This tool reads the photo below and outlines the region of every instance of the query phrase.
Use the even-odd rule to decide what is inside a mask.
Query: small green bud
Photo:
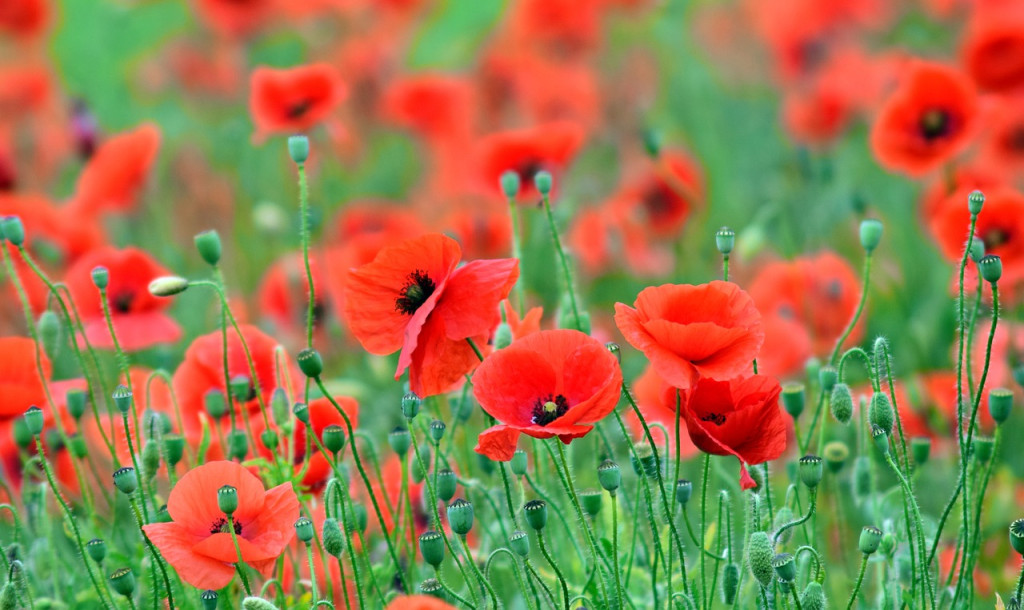
[[[883,534],[880,545],[880,550],[887,556],[891,556],[895,549],[896,545],[895,536],[891,533],[887,532]]]
[[[12,580],[8,580],[0,590],[0,610],[17,610],[19,607],[19,602],[14,582]]]
[[[181,435],[172,434],[163,437],[163,447],[167,461],[171,468],[175,467],[181,460],[183,456],[185,444],[185,440]]]
[[[142,467],[145,478],[150,481],[156,474],[159,469],[161,461],[160,448],[158,442],[153,440],[147,440],[143,448],[142,455]]]
[[[800,597],[801,606],[803,610],[825,610],[827,606],[827,601],[821,584],[812,580],[806,586]]]
[[[296,533],[296,537],[302,542],[308,545],[311,543],[314,537],[315,533],[313,524],[311,520],[305,517],[300,517],[294,524],[294,528]]]
[[[547,196],[550,194],[553,184],[553,178],[550,172],[543,170],[536,173],[533,177],[534,185],[539,193],[543,196]]]
[[[278,608],[271,602],[261,597],[250,596],[243,598],[241,606],[242,610],[278,610]]]
[[[439,420],[435,419],[430,422],[428,430],[431,438],[436,444],[443,438],[446,427],[445,423]]]
[[[889,434],[882,428],[876,425],[871,425],[871,436],[876,446],[883,455],[887,455],[889,452]]]
[[[761,585],[766,588],[770,587],[774,579],[774,570],[772,563],[774,556],[773,546],[769,536],[766,532],[759,531],[751,534],[748,545],[748,561],[751,572]]]
[[[249,449],[248,438],[245,431],[236,429],[229,432],[227,439],[228,445],[228,456],[232,459],[241,461],[248,455]]]
[[[473,505],[468,501],[462,498],[458,498],[447,507],[447,513],[449,524],[453,532],[461,536],[465,536],[472,529],[474,517],[474,512]]]
[[[932,443],[930,437],[918,436],[911,438],[911,453],[916,464],[923,465],[929,460]]]
[[[130,568],[122,568],[109,575],[109,581],[112,589],[119,594],[125,597],[131,597],[135,589],[135,578],[133,573]]]
[[[28,448],[33,442],[34,436],[29,429],[29,425],[25,417],[13,420],[12,435],[18,447],[22,449]]]
[[[992,457],[994,449],[994,440],[992,437],[984,436],[976,436],[972,441],[974,457],[981,463],[984,464],[988,462]]]
[[[525,475],[528,469],[528,460],[526,452],[520,449],[516,449],[510,462],[510,466],[513,473],[517,476],[521,476]]]
[[[968,209],[970,213],[975,216],[981,213],[985,200],[985,195],[979,190],[973,190],[968,196]]]
[[[735,232],[728,227],[722,226],[715,234],[715,238],[716,246],[719,252],[724,255],[728,255],[733,251],[735,244]]]
[[[197,250],[203,260],[211,266],[215,266],[219,263],[222,253],[222,246],[220,237],[216,230],[209,230],[198,233],[194,237],[194,242]]]
[[[778,508],[775,512],[774,519],[772,524],[773,530],[778,531],[786,524],[794,520],[794,514],[791,508],[785,505]],[[794,533],[794,528],[787,528],[778,539],[781,543],[786,544],[791,540]]]
[[[598,490],[585,490],[579,493],[579,499],[584,510],[589,516],[594,517],[601,511],[603,494]]]
[[[85,391],[78,389],[71,389],[66,394],[66,404],[69,414],[77,421],[81,419],[85,411],[87,403],[87,395]]]
[[[1024,555],[1024,519],[1017,519],[1010,524],[1009,529],[1009,537],[1012,548],[1019,554]]]
[[[794,419],[798,418],[804,410],[805,406],[805,386],[801,383],[790,382],[783,385],[781,396],[784,408],[790,416]]]
[[[8,216],[3,218],[2,223],[0,223],[0,229],[4,238],[15,246],[19,247],[23,245],[25,240],[25,231],[24,226],[21,220],[18,216]]]
[[[446,468],[438,471],[436,479],[436,485],[438,497],[445,503],[449,502],[456,492],[457,486],[457,479],[456,474],[450,469]]]
[[[775,555],[772,561],[772,565],[779,579],[788,583],[792,583],[796,577],[796,564],[793,555],[786,553],[781,553]]]
[[[823,476],[823,459],[815,455],[805,455],[798,461],[798,471],[800,479],[808,488],[813,489],[819,484]]]
[[[528,535],[525,531],[514,531],[509,538],[509,546],[513,552],[520,556],[525,558],[529,556],[530,550],[530,544]]]
[[[68,436],[68,448],[72,456],[76,459],[85,459],[88,455],[88,446],[83,436],[79,432]]]
[[[436,598],[444,600],[444,589],[440,582],[435,578],[428,578],[420,582],[419,589],[422,594],[432,596]]]
[[[318,378],[323,370],[323,363],[322,358],[318,351],[311,348],[307,348],[300,351],[297,357],[298,364],[301,371],[309,378]]]
[[[853,491],[857,498],[864,498],[870,495],[872,479],[870,461],[868,457],[864,455],[860,455],[855,458],[853,466]]]
[[[189,288],[190,282],[185,278],[178,276],[162,276],[152,280],[148,286],[148,290],[151,295],[155,297],[170,297],[181,293]]]
[[[513,337],[511,328],[508,323],[502,322],[497,327],[492,343],[495,350],[500,350],[509,346],[513,341]]]
[[[830,407],[832,415],[840,424],[848,424],[853,414],[853,399],[852,394],[848,385],[844,383],[836,383],[831,392]]]
[[[881,530],[873,526],[865,526],[862,530],[858,544],[859,551],[866,555],[870,555],[877,551],[880,545],[883,534]]]
[[[112,395],[115,405],[120,413],[127,414],[131,409],[133,394],[131,390],[126,386],[120,383],[114,390]]]
[[[823,452],[825,461],[831,473],[838,473],[844,466],[849,456],[849,449],[847,445],[841,441],[831,441],[824,446]]]
[[[421,553],[425,561],[436,569],[442,562],[444,558],[445,545],[443,535],[436,531],[431,530],[423,533],[419,537],[419,544]]]
[[[411,471],[413,481],[419,483],[424,480],[432,465],[431,458],[431,450],[429,446],[425,445],[420,448],[421,459],[416,459],[412,460]],[[488,473],[493,472],[493,467]]]
[[[507,198],[512,199],[518,195],[521,185],[520,177],[517,172],[510,170],[506,170],[500,177],[499,183],[502,191]]]
[[[831,392],[839,380],[838,377],[838,372],[836,368],[830,365],[825,365],[819,368],[819,382],[825,392]]]
[[[878,219],[866,219],[861,222],[860,229],[860,238],[861,244],[865,251],[870,254],[876,249],[880,242],[883,231],[883,225]]]
[[[1011,412],[1013,404],[1013,393],[1009,389],[1003,388],[995,388],[990,391],[988,397],[988,406],[989,412],[993,419],[998,424],[1002,424],[1007,420]]]
[[[983,279],[991,284],[995,284],[1001,279],[1003,268],[1000,256],[990,254],[983,257],[977,264]]]
[[[107,554],[107,547],[104,540],[98,538],[94,538],[86,543],[85,547],[87,553],[92,560],[98,565],[102,564]]]
[[[38,406],[33,405],[26,410],[23,417],[26,429],[30,435],[34,437],[42,434],[45,422],[44,412]]]
[[[404,395],[401,402],[402,413],[406,419],[410,420],[416,417],[420,410],[422,401],[415,393],[409,392]]]
[[[205,590],[200,595],[200,599],[203,609],[204,610],[217,610],[218,602],[218,593],[214,590]]]
[[[348,532],[358,531],[363,532],[366,530],[368,523],[368,513],[364,504],[354,502],[352,506],[353,509],[351,513],[347,513],[345,517],[345,527]]]
[[[288,398],[285,392],[282,388],[275,388],[270,397],[270,405],[274,420],[279,426],[283,426],[289,422],[289,403]]]
[[[676,484],[675,494],[676,500],[680,505],[685,506],[692,496],[692,485],[691,481],[683,479],[679,479]]]
[[[272,451],[276,449],[279,443],[279,439],[276,433],[272,429],[267,429],[260,433],[260,440],[264,447]]]
[[[60,322],[56,314],[50,310],[46,310],[41,314],[37,323],[38,335],[44,351],[51,360],[55,359],[59,345],[61,327]]]
[[[91,272],[91,279],[96,287],[101,290],[105,290],[109,284],[109,270],[103,266],[95,266]]]
[[[621,484],[621,471],[617,463],[611,460],[606,459],[598,466],[597,471],[598,481],[602,488],[614,496]]]
[[[642,131],[642,137],[645,151],[652,158],[658,158],[663,146],[663,140],[662,133],[656,129],[648,127]]]
[[[337,558],[343,553],[344,547],[344,537],[336,519],[332,518],[326,518],[323,524],[322,531],[322,544],[325,551]]]
[[[296,419],[307,426],[310,426],[310,417],[307,403],[298,402],[293,405],[292,411]]]
[[[880,392],[875,392],[872,396],[869,411],[869,420],[871,424],[880,428],[887,434],[891,433],[895,420],[895,416],[893,407],[887,394]]]
[[[289,136],[287,143],[289,155],[296,164],[304,164],[308,158],[310,150],[308,137],[304,135]]]
[[[241,374],[231,377],[229,384],[229,391],[233,400],[239,403],[245,403],[254,398],[254,387],[250,378],[248,375]]]
[[[538,499],[529,501],[524,505],[523,510],[527,523],[534,529],[538,531],[542,530],[545,526],[547,521],[548,511],[546,502]]]
[[[132,494],[138,487],[139,482],[136,471],[133,467],[123,467],[113,472],[113,482],[118,490],[127,495]]]
[[[638,476],[647,476],[655,479],[659,474],[657,466],[658,464],[651,448],[647,443],[642,442],[634,444],[634,453],[631,457],[631,459],[634,470]]]
[[[337,454],[344,447],[346,439],[345,431],[340,425],[332,424],[324,428],[321,434],[321,439],[324,446],[330,453]]]
[[[239,501],[237,490],[234,486],[228,485],[224,485],[217,490],[217,501],[219,510],[230,517],[237,509]]]
[[[738,564],[730,563],[724,566],[722,575],[721,588],[721,593],[723,604],[732,606],[735,601],[738,590],[740,572]]]
[[[207,412],[215,420],[219,419],[225,415],[227,410],[225,399],[225,395],[222,391],[215,389],[207,391],[204,397],[204,405]]]

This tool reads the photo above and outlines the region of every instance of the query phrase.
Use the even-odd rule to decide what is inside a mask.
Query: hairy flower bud
[[[149,293],[156,297],[168,297],[173,296],[185,291],[190,285],[189,281],[185,278],[178,276],[164,276],[153,279],[149,284],[148,289]]]
[[[801,606],[803,610],[825,610],[827,603],[824,591],[821,585],[816,581],[812,581],[808,583],[800,597]]]
[[[751,534],[748,545],[748,561],[751,572],[761,585],[766,588],[770,587],[774,579],[774,569],[771,564],[774,557],[773,546],[768,534],[760,531]]]
[[[457,488],[457,475],[450,469],[446,468],[438,471],[437,474],[436,486],[438,497],[445,503],[449,502],[456,492]]]
[[[321,537],[323,548],[331,555],[337,558],[343,553],[344,547],[344,537],[341,531],[337,520],[333,518],[326,518],[323,524]]]
[[[853,398],[849,386],[844,383],[836,383],[831,391],[830,406],[831,412],[834,418],[840,423],[845,424],[849,423],[853,413]]]
[[[887,434],[891,433],[895,420],[895,416],[893,407],[887,394],[880,392],[875,392],[872,396],[869,411],[869,420],[871,424],[880,428]]]
[[[733,563],[728,563],[723,568],[721,584],[721,593],[723,604],[732,606],[735,601],[738,590],[740,572],[738,564]]]

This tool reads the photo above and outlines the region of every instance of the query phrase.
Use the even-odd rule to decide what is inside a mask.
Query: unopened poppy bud
[[[931,448],[932,443],[930,437],[919,436],[911,437],[911,453],[916,464],[921,465],[925,464],[929,460]]]
[[[465,536],[472,529],[474,518],[474,512],[473,505],[468,501],[462,498],[458,498],[447,507],[447,513],[449,524],[453,532],[461,536]]]
[[[818,375],[820,385],[825,392],[831,392],[838,382],[838,372],[836,368],[830,365],[825,365],[821,367],[820,366]]]
[[[973,190],[968,196],[968,209],[971,214],[977,216],[981,211],[985,201],[985,197],[981,190]]]
[[[748,545],[748,561],[751,572],[761,585],[766,588],[770,587],[774,579],[774,570],[772,563],[774,556],[773,546],[768,534],[760,530],[751,534]]]
[[[982,436],[977,436],[972,441],[974,456],[980,463],[984,464],[988,462],[992,457],[994,449],[994,440],[992,437]]]
[[[881,530],[873,526],[865,526],[862,530],[858,544],[859,551],[866,555],[870,555],[877,551],[880,545],[883,534]]]
[[[776,510],[772,524],[772,529],[776,531],[780,530],[784,525],[794,520],[794,514],[791,508],[787,506],[781,506]],[[791,540],[794,533],[794,528],[788,528],[776,539],[783,544],[787,543]]]
[[[642,136],[644,148],[648,155],[653,158],[658,158],[663,147],[663,137],[661,131],[649,127],[642,130]]]
[[[872,481],[870,461],[868,457],[864,455],[859,455],[854,460],[852,477],[853,481],[853,491],[856,497],[861,498],[867,497],[871,492],[871,483]]]
[[[340,425],[333,424],[324,428],[321,434],[322,443],[329,452],[336,454],[343,448],[346,440],[345,431]]]
[[[740,572],[738,564],[730,563],[724,566],[722,574],[721,594],[723,603],[731,606],[735,601],[738,590]]]
[[[409,431],[405,428],[399,426],[394,428],[388,435],[388,442],[394,452],[403,458],[409,448],[411,441],[411,437]]]
[[[526,452],[520,449],[516,449],[510,461],[510,466],[513,473],[517,476],[521,476],[525,475],[528,469],[528,461]]]
[[[844,383],[836,383],[832,389],[830,401],[830,409],[833,416],[840,424],[848,424],[853,414],[853,398],[849,386]]]
[[[638,476],[646,476],[654,478],[658,475],[657,462],[650,446],[646,443],[641,443],[634,444],[634,453],[631,457],[634,470]]]
[[[76,459],[85,459],[88,455],[88,446],[83,436],[78,433],[68,436],[68,448],[72,457]]]
[[[113,391],[112,395],[115,405],[120,413],[124,414],[128,413],[131,409],[133,394],[131,390],[126,386],[120,383]]]
[[[401,407],[404,418],[411,420],[419,413],[422,401],[415,393],[409,392],[404,395],[401,402]]]
[[[217,490],[217,501],[219,510],[230,517],[237,509],[239,500],[237,490],[234,486],[228,485],[224,485]]]
[[[288,422],[289,416],[289,402],[286,394],[282,388],[275,388],[270,397],[270,405],[274,420],[279,426],[283,426]]]
[[[439,420],[435,419],[430,422],[428,430],[431,438],[436,444],[443,438],[446,427],[445,423]]]
[[[343,553],[344,547],[344,537],[336,519],[332,518],[326,518],[323,524],[322,531],[322,544],[325,551],[337,558]]]
[[[824,610],[827,606],[826,596],[820,583],[812,580],[806,586],[800,597],[800,602],[802,610]]]
[[[248,437],[243,430],[236,429],[229,432],[227,440],[228,442],[228,454],[229,458],[241,461],[248,455],[249,449]]]
[[[871,425],[871,436],[876,446],[883,455],[887,455],[889,452],[889,434],[882,428],[876,425]]]
[[[831,441],[824,446],[823,453],[825,462],[831,472],[836,473],[842,469],[846,462],[849,456],[849,449],[847,445],[841,441]]]
[[[896,546],[895,536],[889,532],[885,532],[882,537],[881,542],[879,547],[884,555],[891,556]]]
[[[547,521],[548,511],[546,502],[538,499],[529,501],[524,505],[523,510],[527,523],[534,529],[540,531],[545,527]]]
[[[425,561],[435,569],[443,562],[444,556],[445,546],[442,534],[436,531],[431,530],[423,533],[419,537],[419,544],[421,553]]]
[[[12,431],[12,435],[18,447],[25,450],[29,445],[33,443],[34,435],[31,433],[24,417],[13,420]]]
[[[216,266],[220,261],[222,254],[222,244],[217,230],[208,230],[199,233],[194,236],[194,244],[200,256],[205,262],[211,266]]]
[[[273,603],[261,597],[250,596],[243,598],[241,606],[242,610],[280,610]]]
[[[189,281],[185,278],[178,276],[162,276],[152,280],[147,287],[150,294],[156,297],[168,297],[173,296],[185,291],[190,285]]]
[[[991,284],[995,284],[1001,279],[1003,267],[1000,256],[990,254],[983,257],[977,264],[983,279]]]
[[[181,460],[183,456],[185,444],[185,439],[179,435],[174,434],[164,436],[162,441],[166,460],[171,468],[175,467]]]
[[[549,195],[553,185],[553,178],[550,172],[543,170],[536,173],[533,177],[534,185],[539,193],[543,196]]]
[[[152,440],[148,440],[143,447],[142,456],[142,463],[143,473],[147,480],[151,480],[157,473],[159,469],[161,460],[160,448],[157,442]]]
[[[781,395],[783,405],[788,414],[794,419],[798,418],[804,410],[805,406],[805,386],[801,383],[791,382],[783,385]]]
[[[675,494],[676,500],[679,504],[685,507],[692,496],[692,485],[691,481],[683,479],[679,479],[676,484]]]
[[[2,231],[3,238],[10,242],[16,246],[22,246],[25,240],[25,228],[19,216],[8,216],[3,218],[0,227]]]
[[[733,251],[735,244],[735,233],[731,228],[723,226],[715,233],[715,240],[716,246],[719,252],[724,255],[728,255]]]
[[[229,383],[229,390],[233,400],[240,403],[247,403],[253,396],[254,389],[250,377],[243,374],[239,374],[230,378]]]
[[[322,358],[317,350],[311,348],[307,348],[300,351],[297,357],[298,364],[301,371],[309,378],[315,378],[319,377],[323,369],[323,363]]]
[[[971,260],[975,263],[979,263],[986,253],[984,242],[981,238],[974,236],[970,243],[969,255]]]
[[[508,199],[512,199],[516,197],[520,191],[521,183],[520,177],[518,173],[512,170],[507,170],[501,174],[499,182],[501,190]]]
[[[808,488],[813,489],[819,484],[823,476],[823,459],[815,455],[806,455],[799,459],[798,471],[800,479]]]
[[[788,553],[781,553],[775,555],[772,561],[772,565],[779,579],[785,582],[790,583],[794,581],[796,577],[796,564],[793,555]]]
[[[308,406],[306,403],[298,402],[292,406],[292,411],[296,419],[307,426],[310,424],[310,418]]]
[[[287,145],[289,154],[295,164],[304,164],[308,158],[310,150],[308,137],[304,135],[296,135],[288,137]]]
[[[357,502],[353,502],[351,513],[347,513],[344,520],[346,531],[350,532],[357,531],[362,532],[366,530],[368,523],[368,513],[366,507],[362,504]]]
[[[102,564],[107,554],[107,547],[105,541],[98,538],[94,538],[86,543],[85,547],[88,555],[97,565]]]
[[[77,389],[71,389],[66,394],[66,404],[68,412],[76,421],[80,419],[85,412],[87,400],[87,395],[83,390]]]
[[[218,593],[214,590],[205,590],[200,595],[200,599],[203,610],[216,610],[218,605]]]
[[[602,500],[603,494],[598,490],[585,490],[579,493],[579,499],[584,510],[589,516],[594,517],[600,512],[602,505]]]
[[[860,227],[860,238],[861,244],[865,251],[869,254],[874,251],[880,242],[883,231],[883,225],[878,219],[866,219],[861,222]]]
[[[311,520],[305,517],[300,517],[294,524],[294,528],[296,533],[296,537],[302,542],[306,544],[310,544],[315,534],[313,524]]]
[[[509,538],[509,546],[513,552],[522,557],[528,557],[530,552],[530,544],[528,535],[526,532],[517,530],[513,532]]]
[[[137,474],[133,467],[123,467],[113,472],[113,481],[117,489],[126,495],[130,495],[138,488],[139,482]]]
[[[422,594],[431,596],[443,600],[445,599],[443,585],[435,578],[431,577],[424,580],[419,584],[419,590]]]
[[[279,441],[277,434],[272,430],[268,429],[260,433],[260,440],[264,447],[273,451],[273,450],[277,448]]]
[[[513,340],[512,330],[509,324],[502,322],[497,327],[492,343],[495,350],[500,350],[509,346]]]
[[[1013,393],[1009,389],[1003,388],[995,388],[989,392],[988,399],[988,408],[993,420],[998,424],[1004,423],[1008,418],[1012,409],[1013,403]]]
[[[105,290],[109,284],[109,270],[103,266],[96,266],[91,271],[91,279],[96,287],[101,290]]]
[[[38,407],[33,405],[28,408],[25,412],[23,418],[27,431],[33,437],[38,436],[42,433],[45,421],[43,410]]]
[[[51,360],[56,358],[60,336],[60,323],[56,314],[50,310],[46,310],[41,314],[37,323],[38,335],[44,351]]]
[[[869,420],[872,425],[877,426],[883,430],[886,434],[890,434],[893,428],[895,416],[893,408],[888,395],[882,392],[876,392],[872,395],[869,413]]]
[[[135,578],[133,573],[130,568],[122,568],[109,575],[109,581],[112,589],[119,594],[125,597],[131,597],[135,589]]]
[[[19,607],[19,602],[17,593],[14,582],[11,580],[7,581],[0,590],[0,610],[17,610]]]
[[[1009,537],[1012,548],[1019,554],[1024,555],[1024,519],[1017,519],[1010,524],[1009,529]]]
[[[820,379],[820,372],[822,365],[820,360],[816,357],[811,357],[805,362],[804,369],[806,377],[811,380],[815,380]]]
[[[455,495],[457,487],[457,478],[455,473],[450,469],[446,468],[438,471],[436,475],[436,485],[438,497],[446,504]]]
[[[611,460],[606,459],[599,465],[597,471],[598,479],[600,486],[614,496],[621,483],[621,470],[617,463]]]
[[[225,415],[226,411],[225,395],[221,390],[213,389],[205,393],[204,398],[204,405],[207,412],[214,420],[219,419]]]

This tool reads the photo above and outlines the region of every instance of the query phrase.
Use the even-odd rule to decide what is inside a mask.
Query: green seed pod
[[[880,545],[880,550],[887,556],[891,556],[895,549],[896,545],[896,541],[895,536],[891,533],[887,532],[883,534]]]
[[[248,444],[248,437],[244,431],[235,429],[229,432],[227,440],[228,444],[228,456],[232,459],[242,461],[248,454],[249,449]]]
[[[992,457],[994,449],[994,440],[992,437],[982,436],[977,436],[972,441],[974,457],[982,464],[987,463]]]
[[[879,392],[875,392],[872,396],[869,411],[869,420],[872,425],[881,428],[886,434],[890,434],[893,428],[895,415],[894,410],[889,398],[885,393]]]
[[[112,589],[119,594],[125,597],[130,597],[134,593],[135,587],[135,578],[133,573],[130,568],[122,568],[109,575],[109,581]]]
[[[129,388],[123,384],[119,384],[112,393],[112,397],[116,406],[120,413],[127,414],[131,409],[133,394]]]
[[[1002,262],[1000,256],[990,254],[983,257],[977,264],[982,277],[986,281],[992,284],[996,284],[1001,278],[1003,270]]]
[[[410,447],[411,441],[411,437],[408,430],[400,426],[395,428],[388,434],[388,442],[391,447],[400,457],[404,457]]]
[[[783,405],[788,414],[794,419],[798,418],[804,410],[805,406],[805,386],[801,383],[791,382],[783,385],[781,396]]]
[[[139,482],[136,471],[133,467],[123,467],[113,472],[113,481],[116,488],[124,494],[129,495],[133,493],[138,488]]]
[[[428,430],[431,438],[435,443],[439,443],[443,437],[446,429],[445,423],[439,420],[435,419],[430,422]]]
[[[194,237],[194,243],[198,252],[203,260],[211,266],[216,266],[221,258],[222,252],[222,246],[220,237],[216,230],[209,230],[198,233]]]
[[[784,525],[794,520],[794,515],[792,510],[787,506],[782,506],[775,511],[773,525],[773,530],[778,530]],[[792,538],[795,528],[789,528],[777,539],[783,544],[788,543]]]
[[[324,550],[336,558],[340,557],[344,550],[345,544],[343,535],[336,519],[332,518],[328,518],[323,522],[321,539]]]
[[[516,197],[520,191],[521,183],[519,174],[512,170],[507,170],[501,174],[499,182],[502,191],[508,200]]]
[[[815,455],[806,455],[798,461],[798,471],[800,479],[808,488],[813,489],[819,484],[823,476],[823,459]]]
[[[241,606],[243,610],[279,610],[272,602],[260,597],[250,596],[243,598]]]
[[[68,436],[68,449],[73,458],[78,459],[85,459],[88,455],[88,446],[83,436],[78,433]]]
[[[735,601],[738,590],[740,572],[738,564],[730,563],[723,567],[721,586],[721,594],[723,603],[727,605],[732,605]]]
[[[59,320],[56,314],[50,310],[46,310],[41,314],[37,323],[38,335],[44,351],[48,357],[52,360],[56,359],[60,336],[61,329]]]
[[[645,128],[642,133],[642,137],[645,151],[653,159],[657,159],[661,152],[663,145],[663,137],[659,130],[652,128]]]
[[[307,136],[301,135],[297,135],[288,137],[287,143],[288,151],[290,156],[295,163],[300,165],[305,163],[308,158],[310,150],[309,140]]]
[[[341,451],[345,444],[346,438],[344,429],[340,425],[333,424],[324,428],[321,434],[321,439],[324,446],[331,453],[336,454]]]
[[[793,555],[787,553],[775,554],[772,562],[772,566],[780,580],[787,583],[792,583],[796,577],[796,564]]]
[[[302,542],[308,545],[312,542],[315,534],[314,526],[311,520],[305,517],[300,517],[294,524],[294,528],[296,533],[296,537]]]
[[[200,595],[200,599],[203,610],[217,610],[218,602],[218,593],[214,590],[205,590]]]
[[[445,547],[444,540],[442,534],[436,531],[431,530],[423,533],[419,537],[419,544],[421,553],[425,561],[435,569],[443,562]]]
[[[509,546],[513,552],[522,557],[528,557],[530,552],[530,544],[528,534],[523,531],[514,531],[509,538]]]
[[[495,331],[494,338],[492,343],[495,350],[500,350],[509,346],[513,341],[513,335],[509,323],[501,322]]]
[[[403,396],[401,403],[402,412],[406,419],[410,420],[416,417],[420,410],[422,401],[415,393],[409,392]]]
[[[528,469],[528,460],[526,452],[520,449],[516,449],[510,462],[510,466],[513,473],[517,476],[521,476],[525,475]]]
[[[238,508],[239,500],[237,490],[234,486],[228,485],[224,485],[217,490],[217,501],[219,510],[230,517]]]
[[[81,419],[85,411],[87,403],[87,395],[85,391],[78,389],[71,389],[66,394],[66,404],[69,414],[77,421]]]
[[[204,396],[204,405],[207,412],[213,419],[218,420],[226,414],[227,410],[224,392],[216,389],[208,391]]]
[[[1004,423],[1008,418],[1012,410],[1013,402],[1013,393],[1009,389],[1003,388],[995,388],[989,392],[988,399],[988,409],[994,421],[998,424]]]
[[[801,606],[803,610],[824,610],[827,606],[827,601],[821,584],[815,581],[812,581],[808,583],[800,597]]]
[[[981,190],[973,190],[968,196],[968,209],[971,214],[977,216],[981,211],[985,201],[985,197]]]
[[[932,443],[930,437],[917,436],[911,438],[911,453],[916,464],[923,465],[929,460]]]
[[[585,490],[579,493],[579,497],[582,507],[587,514],[592,517],[596,516],[600,512],[602,505],[602,500],[603,494],[598,490]]]
[[[26,449],[33,443],[34,437],[29,428],[29,425],[25,417],[13,419],[12,435],[19,448]]]
[[[103,266],[96,266],[91,271],[91,279],[96,287],[101,290],[105,290],[109,284],[109,270]]]
[[[602,488],[614,496],[621,483],[621,471],[617,463],[611,460],[606,459],[598,466],[597,471],[598,481]]]
[[[838,473],[843,467],[849,457],[849,449],[847,445],[841,441],[831,441],[824,446],[823,451],[825,463],[833,474]]]
[[[420,592],[425,595],[429,595],[436,598],[444,600],[444,589],[440,582],[435,578],[428,578],[420,583],[419,588]]]
[[[883,532],[874,526],[865,526],[862,530],[858,543],[858,547],[861,552],[866,555],[872,554],[878,550],[883,536]]]
[[[533,175],[533,179],[534,185],[539,193],[543,196],[549,195],[553,186],[553,178],[550,172],[542,170]]]
[[[715,233],[715,239],[716,247],[722,255],[729,255],[733,250],[735,246],[735,232],[731,229],[729,227],[723,226]]]
[[[142,465],[144,476],[149,480],[155,477],[160,466],[161,461],[160,448],[158,442],[148,439],[143,448],[142,455]]]
[[[181,460],[183,456],[185,445],[185,440],[182,436],[175,434],[164,436],[162,442],[167,461],[171,468],[175,467]]]
[[[1009,537],[1012,548],[1019,554],[1024,555],[1024,519],[1017,519],[1010,524],[1009,529]]]
[[[860,229],[860,240],[862,246],[869,254],[875,250],[879,244],[883,233],[883,225],[878,219],[866,219],[861,222]]]
[[[833,416],[840,424],[848,424],[853,414],[853,398],[849,386],[844,383],[836,383],[832,389],[830,401],[830,409]]]
[[[523,510],[527,523],[534,529],[538,531],[542,530],[545,526],[547,521],[548,511],[546,502],[542,500],[531,500],[524,505]]]
[[[681,479],[677,481],[675,493],[676,501],[681,505],[685,507],[692,496],[692,484],[689,480]]]
[[[300,351],[297,357],[298,364],[301,371],[309,378],[318,378],[323,370],[323,363],[322,358],[318,351],[311,348],[307,348]]]
[[[831,392],[839,380],[838,377],[838,372],[836,368],[830,365],[825,365],[819,368],[819,382],[825,392]]]
[[[266,429],[260,435],[260,440],[264,447],[272,451],[276,449],[279,443],[279,439],[276,433],[270,429]]]
[[[770,587],[774,579],[774,569],[771,564],[774,557],[773,546],[768,533],[759,531],[751,534],[748,545],[748,561],[751,572],[761,585],[766,588]]]
[[[45,422],[44,412],[38,407],[33,405],[26,410],[23,416],[23,420],[27,431],[33,437],[41,435]]]
[[[104,540],[98,538],[94,538],[86,543],[85,547],[87,553],[92,560],[98,565],[102,564],[107,554],[107,547]]]
[[[887,455],[889,452],[889,434],[882,428],[873,424],[871,427],[871,433],[872,439],[875,445],[883,455]]]
[[[974,237],[970,242],[969,256],[972,261],[977,264],[986,254],[984,242],[979,237]]]
[[[436,479],[436,487],[438,496],[443,502],[448,503],[456,493],[457,487],[457,475],[450,469],[446,468],[438,471]]]
[[[447,507],[447,514],[450,526],[453,532],[461,536],[467,535],[472,528],[474,519],[474,512],[473,505],[468,501],[462,498],[458,498]]]
[[[3,218],[0,224],[0,230],[4,239],[16,246],[23,246],[25,238],[25,231],[24,226],[21,220],[18,216],[8,216]]]
[[[856,497],[860,498],[864,498],[870,495],[871,491],[872,482],[870,460],[867,456],[861,455],[854,458],[853,469],[853,490]]]

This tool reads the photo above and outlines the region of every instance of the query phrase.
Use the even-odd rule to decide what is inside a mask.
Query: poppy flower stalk
[[[568,260],[564,251],[552,211],[550,201],[550,194],[553,180],[551,174],[546,171],[540,171],[534,177],[534,184],[542,196],[542,202],[561,267],[573,315],[576,330],[585,331],[578,305]]]
[[[308,183],[305,168],[305,162],[308,155],[309,144],[307,136],[293,136],[289,138],[288,145],[298,172],[300,219],[300,238],[305,269],[308,285],[308,305],[306,327],[307,348],[313,348],[313,331],[315,311],[315,290],[309,255],[309,243],[310,239],[309,220]],[[301,149],[297,155],[296,149]]]

